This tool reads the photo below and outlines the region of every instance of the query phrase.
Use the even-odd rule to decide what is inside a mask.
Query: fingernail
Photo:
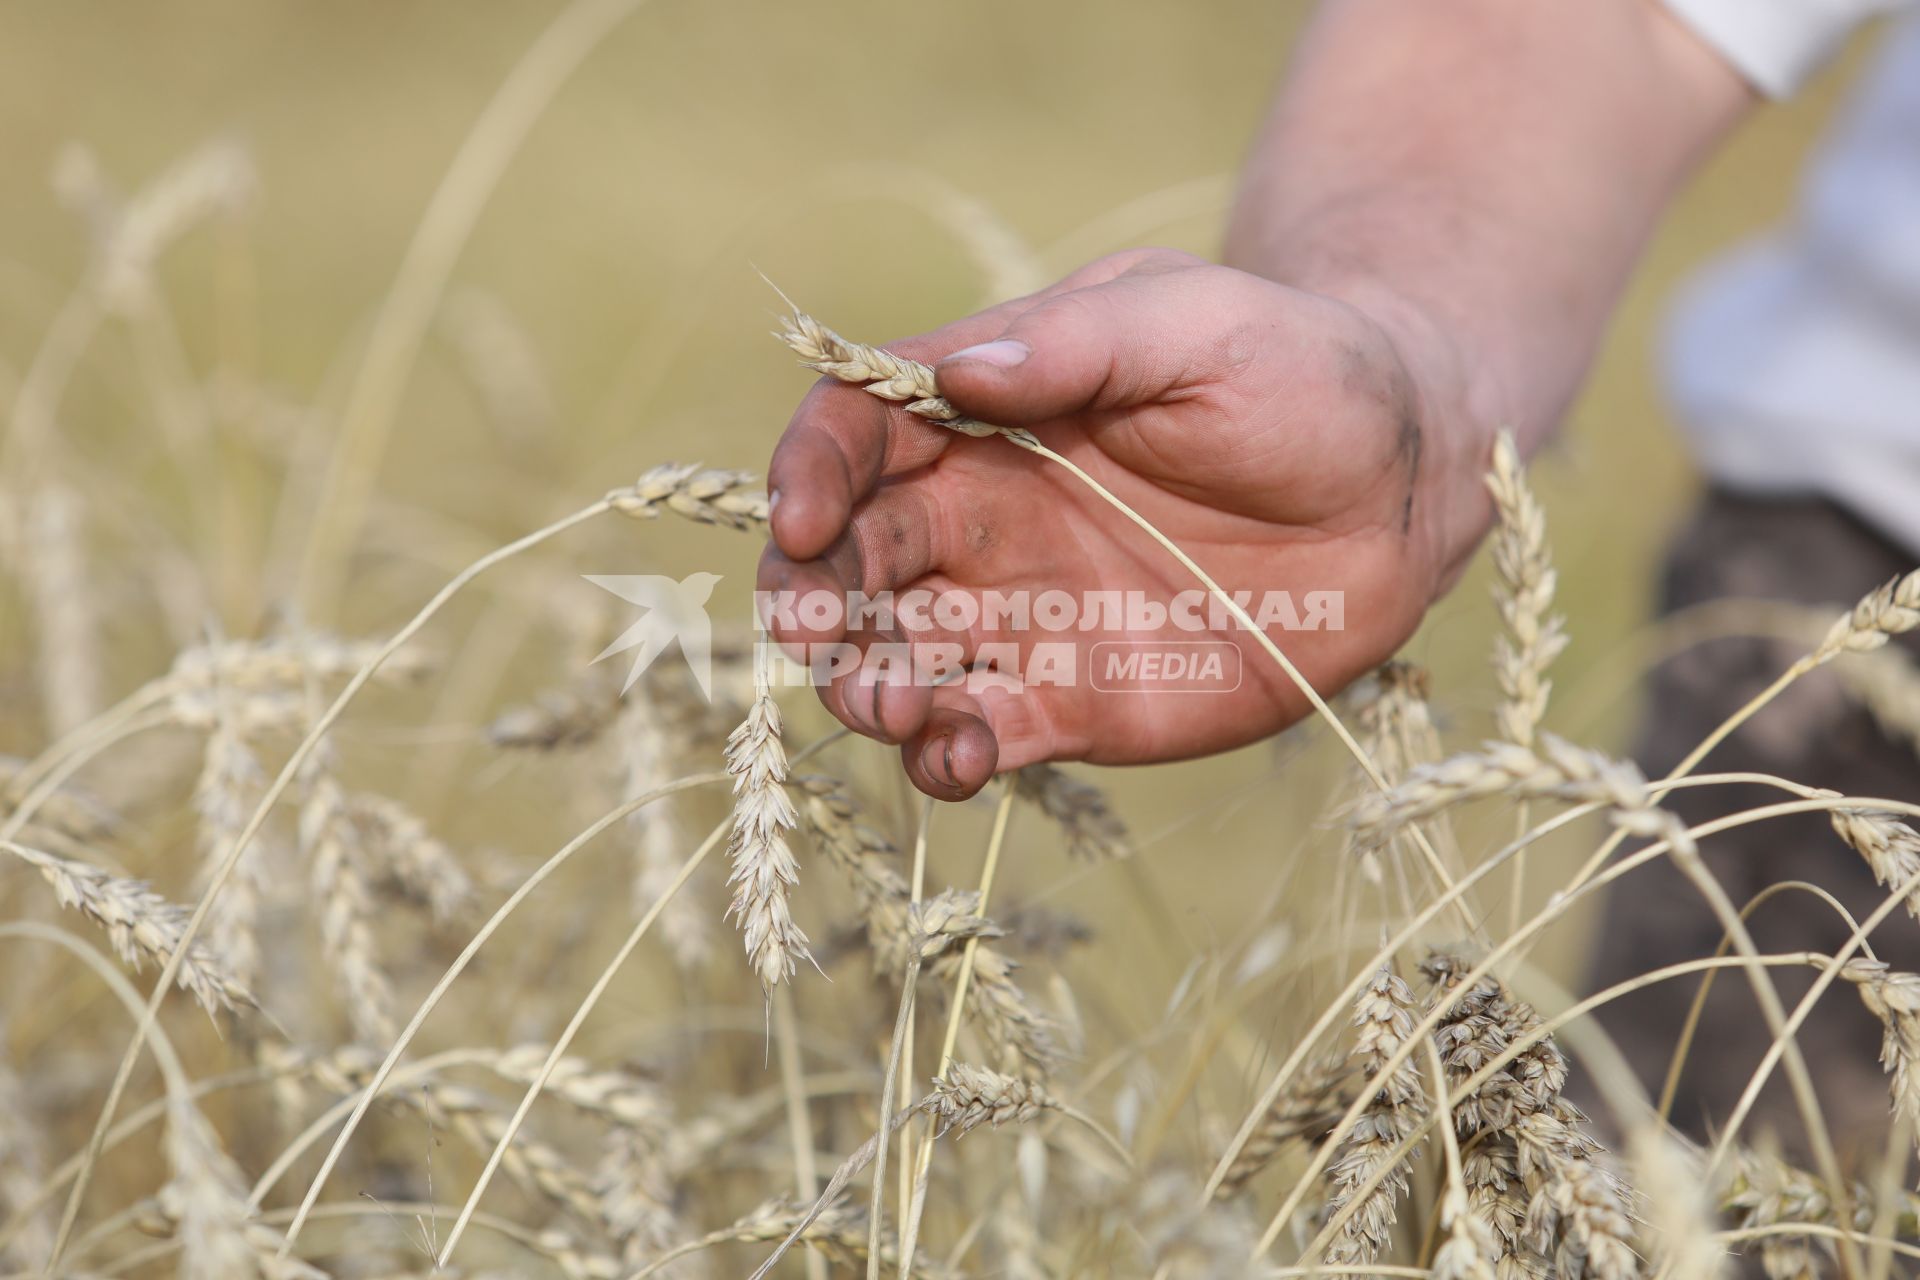
[[[1027,360],[1032,353],[1031,346],[1017,339],[1000,339],[964,348],[948,355],[941,363],[962,360],[971,360],[1002,368],[1015,367]]]
[[[768,505],[769,517],[775,509],[776,510],[780,503],[781,499],[781,491],[777,489],[770,489],[768,497]]]
[[[878,701],[880,688],[877,682],[866,686],[857,686],[849,692],[846,702],[848,712],[870,736],[880,736]]]
[[[949,734],[930,739],[922,749],[921,764],[924,772],[933,780],[947,787],[957,787],[952,768],[952,739]]]

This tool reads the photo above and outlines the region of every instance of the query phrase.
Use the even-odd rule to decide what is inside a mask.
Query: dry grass
[[[1885,888],[1885,909],[1832,954],[1760,954],[1663,797],[1673,783],[1554,732],[1552,666],[1566,644],[1544,514],[1508,441],[1490,457],[1498,634],[1491,689],[1441,689],[1403,662],[1293,736],[1304,784],[1284,789],[1241,920],[1200,928],[1166,910],[1154,874],[1213,875],[1205,821],[1136,835],[1099,779],[1058,765],[1021,770],[984,805],[934,811],[899,793],[889,754],[846,738],[805,698],[774,688],[761,649],[717,635],[716,700],[704,701],[671,658],[625,689],[613,664],[586,661],[621,621],[579,603],[578,574],[651,555],[672,516],[729,566],[751,555],[768,513],[752,473],[664,463],[595,500],[538,491],[533,469],[474,462],[472,475],[538,531],[499,548],[379,490],[377,462],[421,334],[443,325],[493,422],[527,448],[559,410],[511,313],[462,293],[440,313],[432,232],[395,318],[376,326],[348,432],[256,457],[263,423],[236,431],[207,405],[271,403],[276,392],[173,358],[159,256],[193,224],[247,208],[251,167],[216,147],[123,200],[77,155],[62,182],[93,236],[94,265],[23,379],[0,469],[7,664],[32,691],[28,759],[0,767],[0,941],[10,988],[0,1073],[0,1262],[62,1275],[351,1276],[428,1272],[605,1277],[802,1270],[931,1275],[1350,1273],[1490,1279],[1709,1275],[1729,1250],[1753,1251],[1779,1277],[1914,1253],[1902,1130],[1892,1183],[1832,1163],[1816,1096],[1804,1113],[1815,1172],[1770,1155],[1741,1113],[1699,1157],[1663,1127],[1589,1015],[1624,990],[1576,999],[1538,981],[1527,952],[1573,905],[1656,859],[1676,860],[1727,926],[1733,951],[1644,982],[1737,967],[1764,992],[1787,964],[1851,987],[1885,1028],[1890,1111],[1919,1112],[1920,977],[1888,970],[1862,948],[1870,927],[1920,905],[1920,848],[1907,811],[1777,780],[1795,812],[1824,812]],[[92,585],[104,569],[149,576],[179,615],[272,591],[267,555],[235,575],[230,544],[154,505],[71,502],[116,480],[50,428],[92,371],[77,355],[101,324],[128,326],[134,388],[166,427],[165,464],[189,478],[271,469],[277,519],[305,532],[323,463],[339,495],[421,533],[407,573],[375,572],[387,547],[345,509],[304,545],[309,583],[338,585],[368,639],[332,638],[294,606],[224,614],[236,637],[208,640],[204,621],[124,635]],[[811,366],[1036,466],[1072,466],[1033,436],[966,420],[941,398],[932,371],[792,314],[781,337]],[[1920,625],[1920,573],[1847,605],[1817,645],[1692,761],[1814,667],[1838,661],[1894,724],[1912,675],[1873,651]],[[1540,906],[1518,891],[1505,928],[1472,904],[1552,834],[1586,857]],[[1001,228],[954,204],[1005,280],[1033,274]],[[1584,1071],[1632,1159],[1617,1162],[1567,1094]],[[1147,922],[1056,929],[1095,890]],[[1492,706],[1495,741],[1460,751],[1454,708]],[[1127,510],[1147,555],[1169,555],[1215,586],[1177,543]],[[1786,1072],[1799,1018],[1767,1004]],[[742,933],[747,964],[712,943],[729,916]],[[1469,807],[1490,802],[1518,819],[1475,826]],[[724,841],[730,893],[701,867]],[[1291,876],[1337,859],[1332,888]],[[144,997],[120,970],[164,975]]]

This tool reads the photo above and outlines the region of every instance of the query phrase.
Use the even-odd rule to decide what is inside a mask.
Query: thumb
[[[939,390],[964,413],[995,425],[1026,426],[1082,412],[1121,408],[1159,398],[1205,363],[1192,360],[1194,349],[1214,327],[1175,291],[1129,277],[1058,295],[1019,315],[999,337],[950,353],[934,366]]]

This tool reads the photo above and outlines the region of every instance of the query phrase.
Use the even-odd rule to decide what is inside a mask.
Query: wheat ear
[[[726,753],[727,771],[733,777],[734,819],[729,848],[733,869],[729,881],[735,891],[727,914],[739,923],[750,964],[766,989],[793,974],[798,960],[812,961],[806,937],[791,916],[789,897],[799,871],[786,835],[795,825],[796,813],[784,787],[789,766],[781,738],[782,718],[770,686],[771,652],[764,645],[756,663],[756,694],[745,721],[729,736]]]
[[[770,513],[764,484],[753,473],[735,470],[707,469],[698,464],[660,464],[641,475],[635,484],[608,492],[607,501],[614,509],[633,518],[652,519],[667,510],[695,522],[717,524],[736,529],[765,528]]]
[[[165,969],[180,950],[189,911],[161,897],[140,881],[115,876],[97,867],[8,841],[0,841],[0,847],[38,870],[63,905],[77,910],[105,929],[116,954],[137,972],[149,964]],[[204,945],[195,942],[180,956],[175,975],[176,983],[211,1014],[254,1004],[253,998]]]

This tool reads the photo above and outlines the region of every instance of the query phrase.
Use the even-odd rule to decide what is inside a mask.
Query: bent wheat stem
[[[967,937],[963,949],[936,1075],[944,1077],[952,1063],[979,945],[979,935]],[[913,1191],[909,1204],[903,1206],[906,1222],[900,1254],[903,1280],[908,1275],[917,1245],[919,1227],[924,1214],[927,1179],[931,1165],[934,1136],[930,1130],[919,1149]],[[1004,781],[982,869],[975,912],[985,912],[989,901],[1016,794],[1012,779]]]
[[[616,807],[572,839],[523,882],[478,931],[421,1004],[382,1061],[313,1178],[286,1235],[286,1246],[290,1249],[346,1145],[429,1014],[489,938],[534,889],[591,840],[646,805],[680,791],[726,781],[727,774],[717,771],[686,778],[654,789]]]
[[[525,1093],[498,1140],[436,1259],[436,1266],[445,1268],[494,1174],[544,1086],[582,1026],[629,957],[669,903],[727,833],[729,823],[718,825],[688,858],[671,884],[639,921],[583,999]]]

